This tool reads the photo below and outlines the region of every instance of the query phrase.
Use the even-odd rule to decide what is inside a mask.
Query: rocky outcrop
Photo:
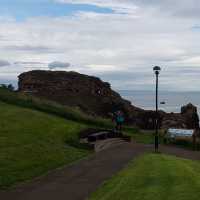
[[[190,103],[188,104],[187,105],[182,107],[181,110],[181,115],[185,117],[183,118],[186,118],[186,125],[187,127],[192,129],[194,128],[199,129],[199,118],[197,110],[197,107],[196,107]]]
[[[196,107],[190,103],[185,106],[181,107],[181,113],[166,113],[163,115],[162,124],[161,123],[162,128],[176,128],[199,129],[199,119],[197,109],[197,107]]]
[[[58,102],[64,105],[78,107],[85,112],[93,115],[97,115],[107,117],[114,111],[119,109],[123,111],[128,123],[137,123],[138,116],[140,112],[143,112],[143,110],[134,106],[132,106],[130,102],[121,98],[119,94],[112,90],[110,84],[102,81],[98,78],[81,74],[75,72],[53,71],[42,71],[38,70],[24,73],[19,76],[19,91],[23,92],[30,93],[36,96],[41,97]]]
[[[185,129],[188,128],[186,122],[187,122],[186,118],[179,113],[165,113],[163,116],[161,126],[163,129],[174,128],[181,128]]]
[[[85,75],[74,72],[54,71],[46,71],[36,70],[21,74],[19,77],[19,91],[22,92],[30,93],[33,95],[55,101],[68,106],[78,107],[85,112],[91,115],[96,115],[106,117],[110,117],[113,112],[117,110],[122,110],[125,116],[126,123],[134,125],[144,129],[154,129],[155,125],[156,113],[153,111],[146,111],[137,107],[133,106],[130,102],[122,98],[119,94],[112,90],[110,84],[106,82],[101,81],[99,78]],[[191,104],[189,104],[181,109],[181,113],[177,114],[171,113],[166,113],[159,110],[159,117],[158,121],[160,127],[165,128],[171,127],[172,128],[188,128],[197,127],[197,118],[198,116],[196,107]]]

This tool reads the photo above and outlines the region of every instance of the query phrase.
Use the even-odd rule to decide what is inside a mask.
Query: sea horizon
[[[162,110],[169,113],[172,112],[176,113],[180,113],[181,111],[181,107],[188,104],[189,103],[191,103],[197,107],[199,116],[200,116],[200,92],[196,91],[159,91],[158,97],[159,101],[159,110]],[[155,91],[143,90],[118,90],[119,94],[125,99],[129,100],[132,104],[133,105],[146,110],[155,110]],[[160,102],[165,102],[165,104],[160,104]]]

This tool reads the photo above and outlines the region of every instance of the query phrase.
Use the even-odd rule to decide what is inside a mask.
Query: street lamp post
[[[155,120],[156,124],[155,123],[156,127],[155,140],[155,152],[158,152],[159,141],[158,130],[159,126],[158,128],[158,76],[161,70],[162,69],[158,66],[155,66],[153,69],[154,73],[155,71],[156,79],[156,122]]]

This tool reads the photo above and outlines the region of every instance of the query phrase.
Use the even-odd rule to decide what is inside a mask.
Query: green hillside
[[[72,140],[77,141],[79,131],[86,128],[89,126],[66,120],[62,118],[47,114],[37,111],[0,102],[0,175],[0,189],[22,181],[27,180],[40,175],[47,171],[82,158],[87,155],[88,155],[89,151],[82,149],[70,146],[68,142]]]
[[[96,116],[97,117],[90,116],[84,113],[79,109],[78,108],[65,106],[52,101],[50,101],[36,97],[33,97],[32,95],[10,91],[8,89],[0,88],[0,101],[10,104],[25,108],[29,108],[40,111],[58,116],[63,118],[82,123],[95,126],[104,127],[112,127],[112,123],[108,119],[104,119]]]
[[[121,199],[130,200],[172,200],[198,200],[200,195],[200,162],[191,160],[181,159],[176,157],[159,154],[148,154],[135,160],[129,164],[129,166],[111,179],[102,185],[97,192],[96,192],[91,196],[90,200],[123,200]]]
[[[80,159],[88,155],[91,152],[79,145],[79,134],[82,130],[93,127],[108,128],[113,128],[113,124],[110,120],[89,116],[83,113],[78,109],[65,106],[49,101],[33,97],[29,95],[10,91],[6,89],[0,88],[0,169],[0,189],[5,188],[41,175],[48,172],[48,171]],[[130,127],[124,127],[127,133],[139,141],[146,142],[152,141],[152,136],[146,136],[138,133],[138,130]]]

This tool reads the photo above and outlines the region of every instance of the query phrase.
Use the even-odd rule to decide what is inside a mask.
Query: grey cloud
[[[5,41],[5,37],[2,35],[0,35],[0,41]]]
[[[109,80],[123,81],[130,80],[136,81],[134,80],[144,79],[152,77],[152,74],[151,74],[147,72],[136,72],[124,71],[120,71],[118,72],[111,72],[102,74],[98,74],[98,76],[103,77],[101,78],[108,81]]]
[[[100,74],[94,74],[98,76],[103,80],[107,82],[110,82],[113,87],[119,89],[123,89],[144,90],[153,90],[155,85],[155,76],[153,72],[154,71],[145,72],[127,71],[124,71],[120,72],[116,72]],[[184,90],[185,87],[186,91],[191,89],[195,90],[198,88],[198,84],[192,84],[192,82],[196,82],[197,83],[199,78],[200,72],[200,70],[196,69],[186,68],[186,67],[182,71],[180,67],[180,69],[170,70],[170,67],[166,70],[163,69],[160,74],[159,81],[160,79],[160,89],[163,90],[175,90],[179,88],[180,89]],[[182,88],[182,87],[184,84],[184,88]]]
[[[11,64],[9,62],[4,60],[0,60],[0,67],[9,66]]]
[[[88,4],[97,6],[110,8],[119,13],[125,13],[123,14],[134,12],[136,11],[136,6],[142,10],[144,7],[148,7],[153,9],[153,11],[156,7],[158,11],[159,10],[163,13],[169,13],[175,16],[191,17],[200,16],[200,11],[199,13],[200,6],[200,2],[197,0],[122,0],[124,1],[118,0],[109,0],[105,1],[93,0],[79,0],[75,1],[71,0],[56,0],[56,1],[64,3],[81,4]]]
[[[146,6],[151,7],[155,9],[156,8],[162,12],[172,14],[173,16],[190,17],[199,17],[200,15],[199,8],[200,10],[200,2],[196,0],[165,0],[161,1],[155,0],[135,0],[131,1],[142,7]]]
[[[53,48],[52,48],[45,46],[39,46],[23,45],[9,45],[11,46],[7,46],[3,48],[7,50],[18,51],[26,51],[40,53],[55,53],[59,52],[59,51]]]
[[[96,0],[75,0],[77,1],[71,0],[55,0],[58,2],[62,3],[79,4],[93,5],[99,7],[108,8],[112,10],[116,13],[121,13],[125,14],[134,12],[136,7],[135,8],[134,2],[133,2],[129,0],[122,0],[124,1],[118,0],[108,0],[104,1]]]
[[[27,62],[19,61],[14,63],[15,64],[22,64],[25,65],[23,64],[33,65],[31,64],[36,65],[44,64],[46,63],[38,62]]]
[[[193,27],[192,25],[192,30],[200,31],[200,25],[194,25]]]
[[[49,63],[48,67],[50,68],[48,69],[62,68],[67,68],[71,66],[71,64],[70,63],[64,62],[54,61],[56,62]]]

